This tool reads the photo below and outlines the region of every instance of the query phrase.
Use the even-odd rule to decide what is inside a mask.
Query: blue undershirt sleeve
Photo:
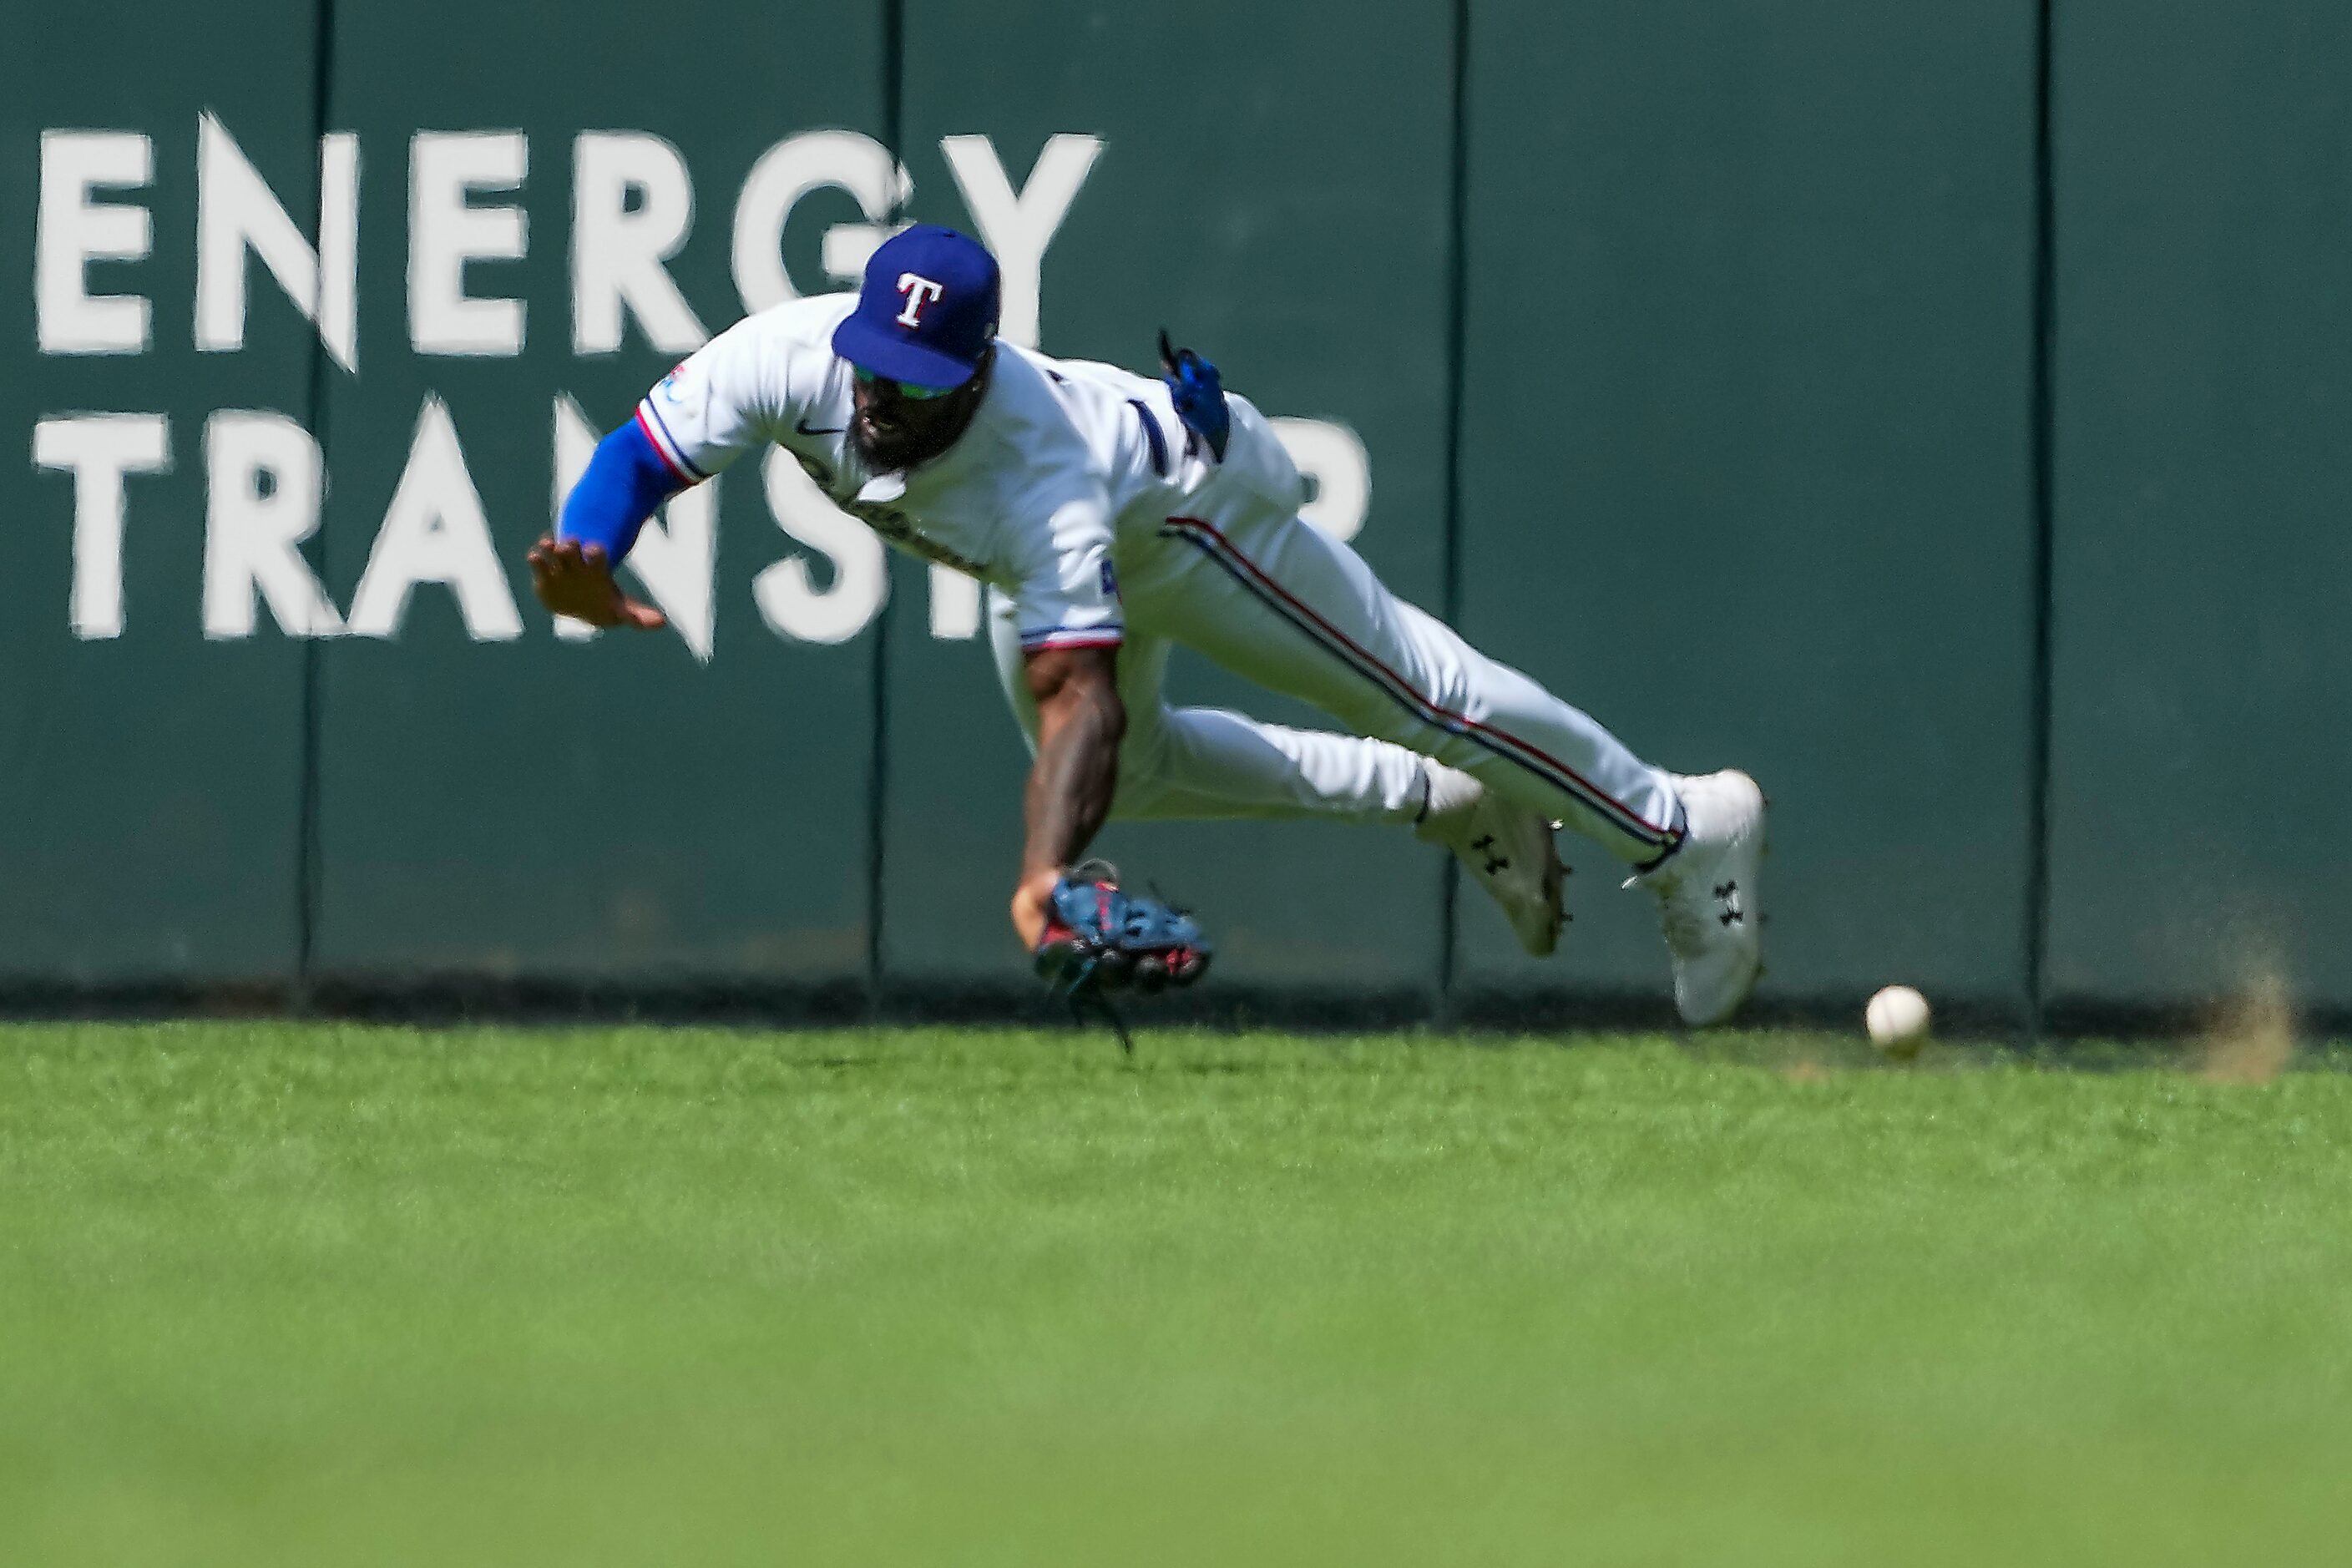
[[[606,436],[598,445],[588,466],[567,500],[557,530],[559,539],[600,545],[615,566],[628,554],[648,516],[665,500],[686,489],[634,418]]]

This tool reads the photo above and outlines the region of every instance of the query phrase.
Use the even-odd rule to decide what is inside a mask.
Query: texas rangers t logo
[[[907,296],[905,307],[896,318],[898,322],[910,329],[919,327],[921,312],[928,304],[942,297],[944,289],[940,283],[909,272],[901,273],[897,282],[897,290]]]

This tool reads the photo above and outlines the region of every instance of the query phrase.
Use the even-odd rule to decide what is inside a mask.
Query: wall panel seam
[[[2032,244],[2032,348],[2029,401],[2032,544],[2032,591],[2033,595],[2028,762],[2028,857],[2024,921],[2022,1023],[2028,1039],[2038,1038],[2042,1029],[2049,904],[2049,807],[2051,786],[2054,617],[2054,461],[2055,207],[2053,122],[2054,0],[2037,0],[2034,69]]]
[[[322,641],[316,637],[300,638],[299,777],[295,830],[296,1005],[305,1011],[310,1008],[323,874],[320,831],[322,771],[321,739]],[[335,34],[335,0],[315,0],[312,75],[312,118],[309,150],[313,167],[313,243],[320,242],[324,222],[324,190],[317,158],[331,123]],[[328,448],[330,357],[323,334],[313,334],[310,342],[305,412],[310,432],[321,454]],[[332,582],[330,559],[332,530],[321,527],[317,534],[317,571],[321,581]]]

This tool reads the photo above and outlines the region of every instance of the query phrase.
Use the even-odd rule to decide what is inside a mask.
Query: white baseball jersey
[[[743,320],[685,361],[640,404],[637,420],[681,479],[696,482],[767,442],[785,448],[835,502],[902,549],[997,585],[1013,602],[1024,647],[1117,645],[1125,630],[1112,555],[1121,528],[1156,529],[1202,465],[1182,460],[1183,433],[1163,384],[1091,362],[1060,362],[999,341],[991,385],[970,426],[946,453],[900,474],[870,473],[846,434],[853,405],[853,369],[831,349],[833,331],[855,306],[852,294],[791,301]]]
[[[1297,519],[1304,487],[1269,425],[1244,398],[1228,395],[1234,432],[1222,461],[1192,448],[1163,384],[1097,363],[1059,361],[999,341],[992,383],[970,426],[948,451],[901,474],[867,472],[848,437],[854,371],[830,346],[856,297],[843,294],[786,303],[738,322],[677,368],[638,406],[643,431],[682,479],[693,483],[767,442],[784,447],[835,502],[905,551],[965,571],[997,589],[996,640],[1016,710],[1028,720],[1017,655],[1045,647],[1121,646],[1121,684],[1129,711],[1116,809],[1127,816],[1333,815],[1388,822],[1410,817],[1423,797],[1419,754],[1463,770],[1549,816],[1571,822],[1630,862],[1648,861],[1680,840],[1682,827],[1671,782],[1594,721],[1517,672],[1488,660],[1444,624],[1393,597],[1354,552]],[[1157,688],[1170,642],[1182,643],[1251,679],[1322,708],[1362,740],[1276,729],[1234,715],[1166,708]]]

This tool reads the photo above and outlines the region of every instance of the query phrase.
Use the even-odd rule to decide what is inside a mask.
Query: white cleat
[[[1673,779],[1685,814],[1687,836],[1679,848],[1658,868],[1628,879],[1627,887],[1639,883],[1659,897],[1662,931],[1672,958],[1677,1009],[1686,1025],[1703,1026],[1725,1022],[1748,1000],[1761,970],[1761,907],[1759,874],[1767,842],[1765,798],[1757,784],[1742,772],[1728,770],[1706,775]]]
[[[1425,840],[1443,844],[1453,851],[1469,875],[1500,906],[1523,949],[1534,957],[1549,956],[1556,950],[1566,916],[1563,895],[1565,872],[1557,852],[1551,822],[1541,814],[1505,799],[1462,774],[1454,773],[1450,781],[1433,773],[1431,809],[1415,832]],[[1465,783],[1475,793],[1460,790]]]

